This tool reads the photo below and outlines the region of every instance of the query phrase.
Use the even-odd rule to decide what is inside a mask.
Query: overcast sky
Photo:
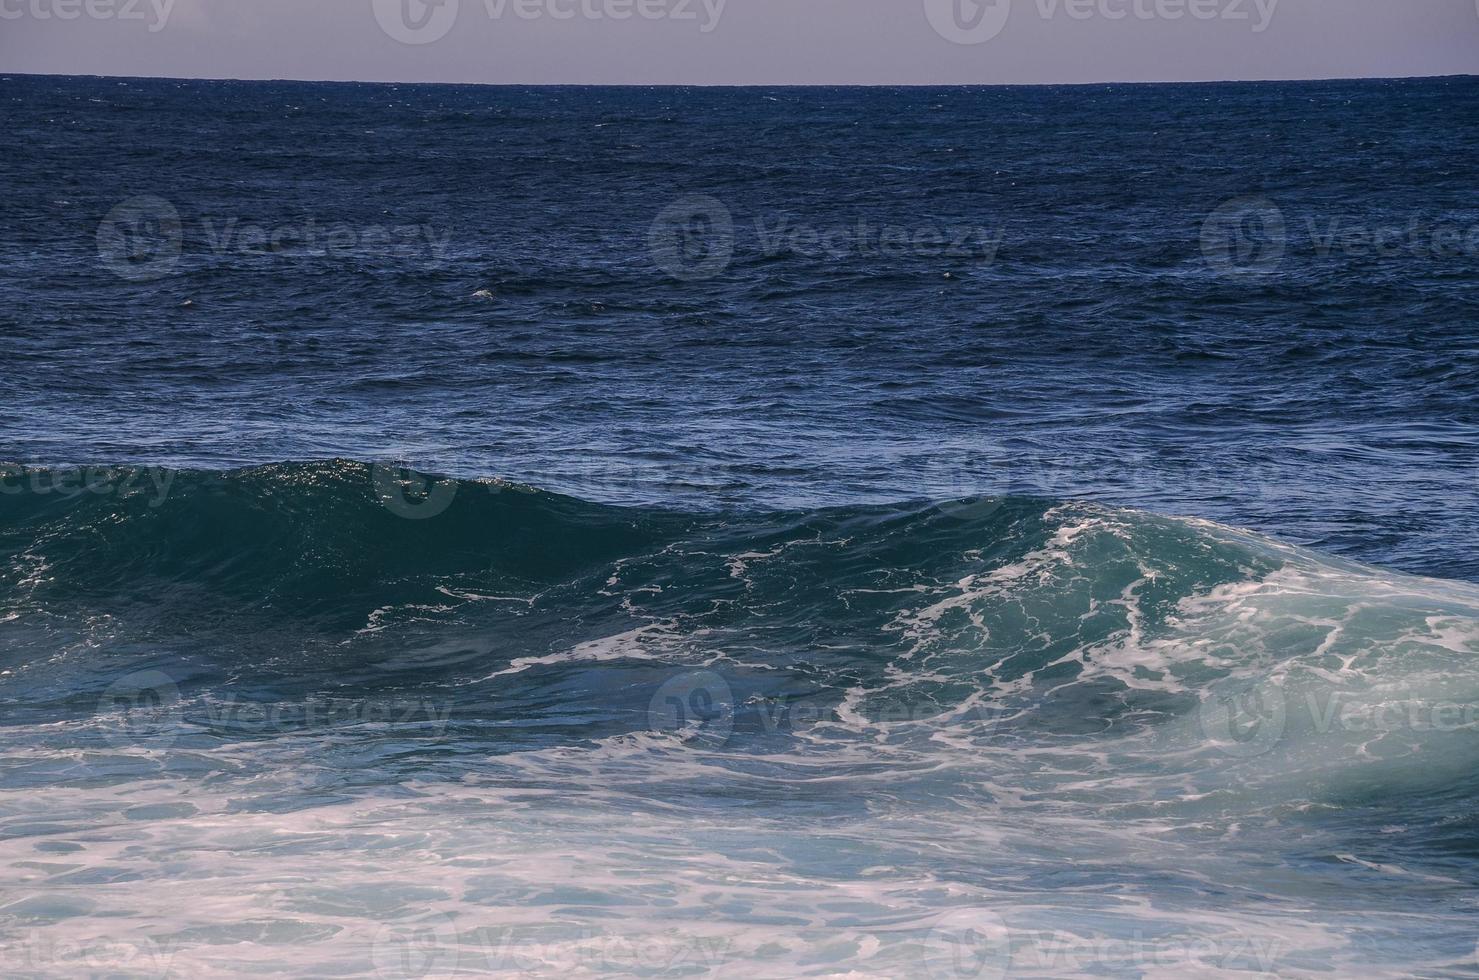
[[[275,0],[0,0],[0,71],[164,76],[520,83],[750,84],[873,83],[924,84],[1307,78],[1479,74],[1479,0],[732,0]]]

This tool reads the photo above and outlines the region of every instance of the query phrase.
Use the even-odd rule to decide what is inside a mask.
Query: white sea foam
[[[1479,704],[1479,589],[1354,569],[1248,543],[1246,573],[1220,566],[1190,593],[1159,594],[1170,570],[1133,549],[1134,517],[1059,509],[1042,546],[994,567],[851,593],[891,601],[875,663],[832,677],[828,709],[804,725],[774,721],[783,705],[755,694],[742,704],[749,725],[708,741],[634,722],[616,733],[506,744],[389,725],[271,733],[236,741],[193,730],[188,711],[163,739],[120,742],[102,731],[109,720],[11,726],[0,764],[0,947],[21,975],[237,976],[278,971],[287,956],[298,975],[491,975],[944,976],[959,961],[999,976],[1445,975],[1474,968],[1459,939],[1473,933],[1467,882],[1423,860],[1418,843],[1432,822],[1405,800],[1473,778],[1473,724],[1439,725],[1438,706]],[[510,662],[484,679],[535,678],[568,666],[626,663],[634,672],[725,671],[737,678],[779,670],[749,636],[736,648],[722,627],[655,616],[629,629]],[[1341,820],[1373,795],[1387,808],[1373,825],[1407,850],[1376,853]],[[714,557],[757,588],[772,552]],[[636,616],[651,586],[617,573],[606,586]],[[1242,718],[1236,702],[1253,692],[1260,712]]]

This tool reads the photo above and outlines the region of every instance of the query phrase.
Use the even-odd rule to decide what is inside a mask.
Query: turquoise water
[[[1474,165],[1479,138],[1476,80],[978,89],[539,89],[1,77],[0,362],[7,367],[0,468],[0,974],[25,977],[406,976],[1113,977],[1475,975],[1479,857],[1479,527]]]
[[[977,498],[954,503],[710,514],[604,506],[495,481],[414,481],[402,470],[339,461],[221,473],[175,472],[163,503],[145,489],[71,497],[25,493],[4,498],[7,753],[0,853],[9,877],[8,938],[35,956],[48,942],[146,974],[156,959],[181,972],[265,970],[288,957],[305,974],[443,975],[454,970],[697,975],[709,972],[978,976],[1216,972],[1381,974],[1461,972],[1472,960],[1474,836],[1479,588],[1339,561],[1206,521],[1032,498]]]

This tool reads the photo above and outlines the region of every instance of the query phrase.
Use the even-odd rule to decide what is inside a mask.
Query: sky
[[[1378,77],[1479,73],[1479,0],[0,0],[0,72],[196,77],[556,84],[962,84]]]

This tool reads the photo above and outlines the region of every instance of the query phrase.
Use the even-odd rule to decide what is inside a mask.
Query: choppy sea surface
[[[1466,976],[1479,974],[1479,79],[971,89],[584,89],[217,82],[0,76],[0,365],[0,963],[6,976],[1211,976]]]

